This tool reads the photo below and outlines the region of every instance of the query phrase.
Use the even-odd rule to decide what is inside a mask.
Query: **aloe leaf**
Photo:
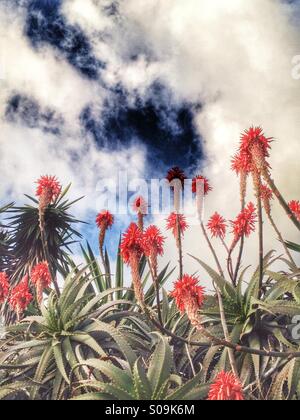
[[[171,373],[173,356],[171,349],[165,337],[158,334],[155,334],[159,337],[159,341],[151,358],[149,369],[147,375],[153,391],[152,398],[155,399],[158,392],[161,387],[169,377]]]
[[[202,373],[201,371],[196,375],[191,380],[187,382],[181,387],[175,391],[170,394],[170,395],[166,397],[166,400],[185,400],[188,394],[199,384],[201,380]]]
[[[67,374],[66,369],[66,364],[64,360],[63,352],[62,351],[62,347],[60,342],[53,341],[52,346],[55,360],[57,367],[59,370],[64,379],[67,383],[68,384],[70,384],[70,381]]]
[[[140,359],[138,359],[135,364],[133,369],[133,373],[134,387],[137,400],[150,400],[152,395],[152,391],[150,382],[149,381],[146,373],[143,367]]]

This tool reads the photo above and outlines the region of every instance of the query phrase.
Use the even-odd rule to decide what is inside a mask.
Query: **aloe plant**
[[[183,232],[188,228],[184,215],[178,214],[178,194],[174,192],[174,212],[168,219],[167,227],[172,229],[179,258],[159,270],[159,257],[163,254],[164,240],[162,233],[155,225],[145,230],[146,217],[141,210],[141,197],[136,201],[137,223],[132,223],[116,248],[116,263],[113,267],[104,241],[115,218],[107,210],[98,215],[100,256],[96,255],[90,243],[80,245],[85,267],[77,266],[72,258],[71,245],[82,237],[74,228],[79,221],[70,214],[72,203],[66,197],[70,187],[61,193],[61,187],[56,177],[42,177],[39,181],[38,200],[27,195],[32,204],[19,207],[12,204],[0,209],[0,308],[5,326],[0,325],[0,399],[63,400],[156,400],[248,399],[300,400],[300,342],[292,332],[300,312],[300,271],[289,249],[299,253],[299,245],[289,242],[284,247],[286,257],[276,257],[274,252],[264,253],[263,208],[282,243],[283,237],[276,227],[271,211],[272,190],[295,225],[299,228],[300,201],[290,208],[270,177],[269,157],[270,139],[264,136],[261,128],[252,128],[243,134],[238,154],[233,158],[233,167],[240,176],[241,211],[232,224],[234,238],[228,238],[226,218],[215,212],[206,228],[197,202],[201,230],[214,262],[217,271],[198,258],[193,257],[210,280],[215,293],[206,294],[197,275],[184,274]],[[247,237],[254,233],[258,218],[258,267],[253,274],[249,267],[242,270],[246,254]],[[252,202],[246,206],[247,190],[246,180],[251,172],[258,208]],[[226,251],[227,259],[222,262],[213,242],[218,239]],[[208,180],[200,174],[192,181],[203,180],[205,195],[211,190]],[[171,179],[185,178],[183,172],[175,168],[168,174]],[[173,292],[168,293],[170,280],[174,282]],[[130,265],[130,272],[124,268],[123,260]],[[275,264],[280,263],[281,271],[275,271]],[[179,279],[173,267],[177,264]],[[270,188],[262,184],[264,177]],[[106,215],[106,221],[100,217]]]
[[[299,273],[285,274],[271,271],[270,266],[278,259],[273,257],[273,252],[264,257],[264,275],[266,279],[264,293],[258,300],[259,292],[259,268],[252,276],[248,284],[245,281],[248,269],[241,274],[237,288],[234,287],[216,272],[201,261],[197,260],[210,276],[221,292],[226,318],[230,333],[231,342],[259,350],[263,349],[271,351],[297,351],[300,347],[292,338],[286,326],[290,324],[293,317],[300,314],[300,302]],[[246,387],[258,388],[260,393],[264,393],[263,386],[267,382],[268,389],[278,370],[274,369],[274,362],[279,370],[283,365],[285,373],[288,360],[283,361],[269,357],[262,358],[258,355],[245,353],[236,354],[239,371]],[[228,354],[228,349],[220,350],[219,346],[213,346],[204,354],[203,363],[202,380],[206,381],[222,370],[230,370],[230,366]],[[207,298],[206,303],[201,311],[203,323],[213,336],[222,337],[223,332],[221,325],[220,310],[217,297],[211,296]],[[256,317],[260,310],[260,318]],[[280,388],[284,389],[284,383]]]
[[[31,267],[38,262],[47,259],[44,254],[41,239],[41,234],[39,226],[39,217],[38,200],[30,196],[25,195],[33,204],[28,204],[22,207],[12,206],[6,210],[8,215],[6,224],[9,232],[13,248],[14,258],[14,275],[12,279],[13,282],[18,282],[22,276],[26,274]],[[70,246],[76,239],[80,239],[81,235],[74,229],[73,225],[80,222],[69,213],[71,206],[80,199],[70,202],[66,197],[70,188],[70,184],[55,201],[55,202],[47,207],[45,214],[45,227],[50,257],[49,264],[54,272],[59,272],[64,274],[68,269],[68,253],[71,254]]]
[[[138,335],[122,326],[115,327],[110,323],[104,322],[110,312],[120,304],[126,303],[130,307],[135,305],[131,302],[122,300],[106,302],[106,298],[122,289],[107,290],[99,294],[93,293],[90,287],[94,279],[84,268],[82,270],[76,273],[71,272],[65,280],[64,287],[60,297],[51,292],[46,305],[41,307],[42,314],[25,318],[21,323],[7,328],[4,337],[0,342],[0,348],[4,350],[0,358],[0,376],[4,377],[0,382],[0,398],[5,398],[10,395],[22,391],[27,398],[59,399],[68,397],[73,393],[70,384],[70,376],[73,369],[83,358],[105,358],[109,357],[122,358],[133,364],[136,358],[135,353],[128,344],[131,340],[141,353],[147,352],[146,345],[147,337]],[[84,369],[77,369],[76,374],[77,380],[87,379],[88,375]]]
[[[172,349],[166,338],[156,333],[158,340],[154,351],[149,360],[145,363],[141,357],[137,358],[132,365],[128,362],[117,365],[116,360],[106,361],[102,361],[95,359],[90,359],[82,361],[82,365],[87,366],[92,369],[92,377],[87,381],[80,381],[77,388],[77,392],[84,388],[89,391],[72,399],[75,400],[164,400],[168,401],[175,400],[198,400],[203,399],[207,396],[209,385],[200,385],[200,374],[194,375],[196,376],[184,383],[181,376],[174,372]]]

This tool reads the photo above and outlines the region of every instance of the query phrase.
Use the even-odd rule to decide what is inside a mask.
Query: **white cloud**
[[[44,47],[34,50],[23,34],[24,17],[10,9],[0,9],[0,40],[1,62],[4,66],[4,80],[0,80],[0,115],[1,121],[0,144],[1,163],[0,168],[0,178],[5,181],[0,183],[0,193],[1,201],[10,199],[21,200],[22,194],[33,191],[35,180],[42,174],[56,174],[65,186],[71,181],[73,185],[73,196],[83,195],[87,197],[78,204],[77,209],[82,215],[89,210],[96,210],[97,197],[96,186],[101,177],[113,176],[118,170],[128,170],[130,176],[137,177],[144,169],[144,153],[141,147],[133,146],[122,152],[107,152],[99,150],[91,138],[82,135],[79,119],[80,114],[86,105],[93,103],[99,112],[107,93],[98,82],[87,80],[68,64],[62,55],[49,47]],[[27,128],[20,123],[7,123],[4,117],[7,100],[13,93],[19,93],[33,99],[43,108],[54,109],[64,120],[61,136],[57,137],[43,132],[36,128],[32,129]]]
[[[268,136],[274,136],[271,161],[274,176],[281,190],[288,200],[300,196],[299,182],[300,170],[296,157],[300,155],[299,126],[300,103],[299,98],[300,84],[291,77],[291,60],[300,47],[299,42],[299,29],[291,24],[291,9],[277,1],[259,0],[248,2],[237,0],[207,2],[203,0],[175,1],[170,0],[147,2],[130,0],[123,4],[123,12],[141,28],[141,38],[146,39],[158,56],[163,57],[157,68],[157,74],[168,84],[179,97],[189,100],[201,100],[204,106],[196,118],[199,131],[203,136],[207,155],[206,171],[214,186],[214,191],[207,203],[207,215],[217,209],[231,219],[239,212],[238,182],[230,170],[230,159],[238,144],[240,132],[254,124],[263,126]],[[211,260],[204,246],[199,244],[200,236],[199,229],[194,227],[185,238],[190,252],[203,258]],[[295,241],[299,240],[298,233],[288,221],[279,207],[275,205],[273,210],[285,237]],[[276,237],[267,226],[266,249],[277,246]],[[248,247],[249,260],[255,262],[256,250],[256,236],[254,236]],[[192,271],[197,266],[189,264],[188,269]]]
[[[0,98],[0,115],[3,115],[5,104],[8,97],[14,91],[16,91],[33,98],[38,101],[41,106],[53,108],[62,114],[66,121],[73,130],[77,128],[76,122],[79,114],[83,107],[96,96],[101,97],[100,93],[101,91],[97,84],[84,79],[65,61],[61,55],[51,48],[43,47],[38,50],[34,50],[24,35],[23,31],[24,23],[24,17],[12,12],[4,11],[0,9],[0,41],[1,61],[4,67],[4,80],[0,81],[1,85]]]
[[[103,12],[101,1],[97,0],[64,0],[62,7],[62,11],[70,23],[79,25],[87,32],[91,34],[106,30],[112,26],[112,22]]]
[[[253,124],[262,125],[269,136],[274,136],[271,161],[275,179],[287,199],[300,198],[298,157],[300,153],[300,103],[299,99],[300,83],[292,78],[292,57],[300,53],[300,32],[292,23],[292,8],[276,0],[215,0],[211,2],[204,0],[126,0],[120,4],[121,19],[114,20],[104,15],[101,2],[89,0],[69,0],[64,3],[64,14],[68,20],[81,26],[90,38],[96,55],[108,64],[102,78],[110,85],[120,82],[130,90],[138,89],[141,93],[158,77],[169,86],[178,99],[203,103],[203,107],[196,116],[197,127],[203,138],[207,159],[205,169],[215,189],[207,203],[207,215],[217,210],[232,220],[239,211],[238,182],[230,170],[230,158],[238,144],[240,132]],[[77,127],[79,111],[91,100],[101,109],[103,99],[106,94],[98,83],[85,80],[53,50],[45,48],[36,53],[22,35],[20,20],[1,14],[0,48],[4,53],[8,74],[5,89],[1,91],[0,104],[2,108],[8,93],[15,89],[30,94],[41,103],[62,112],[67,122],[66,130],[68,134],[59,146],[56,139],[43,135],[36,130],[28,130],[3,123],[1,128],[0,151],[5,163],[1,164],[0,177],[8,180],[19,194],[41,172],[54,171],[66,181],[74,179],[75,188],[81,193],[94,188],[95,178],[103,173],[112,173],[118,166],[133,168],[139,161],[136,173],[143,170],[144,158],[142,150],[133,150],[128,154],[106,154],[97,150],[90,141],[81,137]],[[186,235],[185,247],[193,254],[209,259],[205,246],[199,242],[200,234],[197,226]],[[273,209],[284,233],[289,240],[299,241],[298,234],[284,216],[277,204]],[[150,61],[146,52],[133,62],[126,58],[137,49],[139,43],[150,54]],[[74,165],[69,156],[69,149],[77,151],[81,157],[80,165]],[[249,243],[249,259],[255,261],[256,250],[254,238]],[[268,230],[266,248],[274,247],[274,235]],[[173,243],[168,243],[167,259],[174,256]],[[195,271],[196,265],[189,263],[186,270]],[[15,180],[9,179],[13,168]]]

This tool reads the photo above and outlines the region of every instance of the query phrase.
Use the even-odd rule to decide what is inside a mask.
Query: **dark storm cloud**
[[[120,84],[111,88],[105,88],[101,80],[101,72],[105,67],[103,62],[95,58],[90,40],[79,26],[69,24],[67,18],[61,12],[62,0],[11,0],[17,5],[24,8],[25,14],[24,36],[29,39],[33,48],[48,46],[59,51],[72,66],[81,74],[91,80],[98,80],[106,91],[104,96],[108,97],[100,111],[98,107],[91,104],[81,111],[80,120],[84,135],[90,135],[100,148],[108,150],[126,150],[132,143],[143,147],[146,152],[149,172],[162,176],[170,166],[179,166],[191,172],[197,167],[202,157],[201,139],[194,125],[194,112],[200,109],[198,104],[176,101],[171,91],[161,83],[153,83],[144,96],[128,91]],[[62,118],[49,109],[44,109],[32,98],[27,97],[21,92],[16,92],[11,95],[6,108],[6,117],[10,122],[19,123],[32,128],[39,128],[44,131],[59,135],[64,126]],[[139,36],[140,31],[136,28],[125,35],[128,40],[128,48],[124,48],[120,58],[125,62],[138,60],[141,55],[149,63],[158,59],[154,51],[146,40]],[[105,6],[105,13],[113,19],[119,14],[118,2],[113,1]],[[130,102],[127,98],[135,96],[135,100]]]
[[[81,123],[85,131],[93,136],[98,145],[107,149],[115,149],[127,147],[134,142],[144,145],[147,151],[149,169],[155,169],[157,174],[160,170],[162,175],[168,167],[177,165],[192,171],[197,165],[202,155],[201,140],[194,125],[194,111],[200,107],[186,103],[176,103],[168,89],[158,83],[154,83],[144,98],[137,96],[133,104],[128,102],[128,93],[121,87],[114,92],[112,98],[105,103],[102,111],[98,116],[90,105],[81,114]]]
[[[43,109],[34,99],[18,94],[14,94],[9,99],[6,107],[5,114],[6,119],[10,122],[22,124],[31,128],[38,128],[47,133],[58,135],[61,133],[61,128],[63,124],[63,118],[54,111],[48,108]]]
[[[47,44],[60,51],[65,57],[69,63],[85,76],[91,79],[98,79],[100,70],[106,65],[95,58],[93,51],[88,38],[78,26],[68,24],[65,18],[60,11],[62,0],[32,0],[27,7],[27,14],[25,32],[34,47],[38,47]]]

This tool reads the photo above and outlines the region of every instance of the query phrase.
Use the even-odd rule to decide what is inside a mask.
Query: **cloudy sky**
[[[300,53],[300,1],[258,0],[0,0],[0,203],[13,199],[22,203],[24,193],[33,193],[35,180],[42,174],[56,174],[64,185],[72,181],[72,196],[85,196],[76,209],[77,215],[92,223],[99,208],[99,181],[104,178],[115,177],[119,171],[127,171],[129,180],[139,177],[149,179],[162,177],[168,168],[177,165],[185,169],[188,175],[205,172],[215,189],[206,203],[206,215],[217,210],[231,220],[239,211],[238,182],[230,170],[230,159],[238,144],[240,132],[252,125],[262,125],[267,135],[275,138],[271,159],[274,178],[288,200],[300,198],[299,180],[300,176],[300,81],[295,64]],[[192,226],[185,238],[185,250],[204,259],[208,257],[197,226]],[[277,220],[287,239],[299,241],[298,235],[275,204],[274,210]],[[277,240],[267,226],[266,248],[277,246]],[[121,218],[110,239],[112,245],[116,240],[117,232],[129,219]],[[256,248],[254,239],[249,244],[249,254],[255,263]],[[166,259],[174,258],[175,251],[169,238]],[[96,233],[90,225],[85,232],[90,238]],[[187,270],[195,270],[194,265],[186,258]]]

